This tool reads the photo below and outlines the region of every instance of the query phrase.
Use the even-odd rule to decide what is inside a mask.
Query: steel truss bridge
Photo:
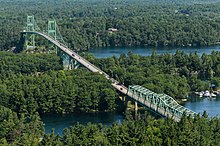
[[[41,32],[33,16],[27,16],[27,21],[25,29],[21,32],[20,43],[20,47],[25,47],[26,49],[31,48],[35,48],[35,36],[37,35],[42,37],[52,43],[57,48],[56,53],[62,58],[64,67],[70,69],[77,68],[80,63],[82,65],[91,71],[96,72],[103,75],[107,80],[111,81],[111,85],[121,93],[125,95],[131,99],[137,104],[137,103],[142,106],[162,116],[174,119],[175,121],[179,121],[184,113],[193,117],[196,113],[180,105],[171,97],[165,94],[158,94],[151,91],[150,90],[138,85],[133,85],[128,88],[121,84],[116,80],[112,78],[107,74],[100,69],[72,50],[68,48],[61,35],[55,20],[48,21],[48,30],[45,32]]]

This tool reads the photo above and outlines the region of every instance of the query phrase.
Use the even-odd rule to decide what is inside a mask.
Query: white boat
[[[213,93],[211,93],[211,97],[216,97],[217,95]]]
[[[187,100],[186,98],[181,100],[184,102],[188,101]]]
[[[213,91],[213,93],[218,95],[219,93],[220,95],[220,92],[218,91]]]
[[[203,96],[208,97],[215,97],[217,96],[213,93],[211,93],[207,90],[205,91]]]
[[[194,93],[200,97],[203,97],[203,94],[205,93],[201,92],[196,92]]]
[[[211,95],[209,91],[207,90],[206,90],[203,95],[203,96],[208,97],[212,96]]]

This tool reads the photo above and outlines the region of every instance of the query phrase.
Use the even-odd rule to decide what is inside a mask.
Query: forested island
[[[110,1],[96,0],[87,1],[67,0],[63,1],[53,0],[28,0],[30,1],[22,0],[0,0],[1,5],[0,14],[0,50],[6,50],[17,45],[19,38],[19,32],[22,31],[27,15],[34,15],[40,28],[46,30],[47,24],[47,19],[56,19],[57,23],[65,41],[74,49],[79,50],[84,50],[91,49],[95,47],[120,46],[138,46],[142,47],[151,46],[204,46],[219,44],[220,40],[219,34],[220,26],[219,20],[220,4],[217,0],[211,0],[207,1],[203,0],[161,0],[157,1],[151,0],[108,0]]]
[[[0,90],[0,145],[7,146],[23,145],[42,146],[48,146],[97,145],[153,145],[157,146],[188,145],[196,146],[197,145],[212,146],[220,145],[220,117],[208,117],[207,112],[190,117],[184,115],[179,123],[167,118],[156,118],[151,116],[150,111],[136,117],[126,110],[126,118],[121,124],[117,123],[110,126],[89,123],[85,125],[77,124],[63,130],[63,136],[55,135],[53,131],[49,134],[45,134],[41,115],[48,114],[57,114],[62,115],[77,112],[114,112],[120,109],[123,104],[119,97],[123,96],[112,87],[110,82],[102,74],[90,72],[82,66],[75,70],[63,70],[62,59],[55,54],[41,53],[11,53],[19,41],[19,33],[22,29],[27,15],[34,15],[40,28],[46,28],[48,18],[57,20],[61,33],[70,47],[75,50],[85,50],[97,47],[131,46],[135,47],[156,46],[202,46],[219,44],[220,40],[219,34],[220,22],[219,24],[220,3],[216,0],[116,0],[103,1],[99,0],[82,1],[76,0],[67,0],[63,1],[57,0],[0,0]],[[158,55],[156,51],[150,56],[142,56],[131,53],[121,54],[119,58],[115,57],[98,59],[88,53],[80,54],[105,72],[126,86],[139,84],[155,92],[168,94],[178,101],[182,101],[194,91],[211,90],[216,90],[220,88],[220,52],[214,52],[200,56],[196,52],[188,54],[181,51],[171,54]],[[41,41],[37,41],[37,47],[47,49],[51,47]],[[210,89],[210,84],[215,84],[214,88]]]

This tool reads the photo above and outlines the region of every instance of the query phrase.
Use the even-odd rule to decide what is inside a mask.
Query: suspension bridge
[[[174,119],[175,121],[179,121],[184,113],[193,117],[196,113],[178,104],[173,98],[168,95],[164,94],[157,94],[150,90],[138,85],[130,85],[128,88],[121,84],[116,80],[112,78],[106,73],[72,50],[68,47],[63,38],[60,32],[55,20],[48,21],[48,27],[47,31],[41,31],[37,25],[37,23],[33,16],[27,16],[27,20],[26,25],[24,29],[20,34],[20,41],[19,45],[23,50],[23,46],[26,49],[31,49],[35,48],[36,42],[35,44],[35,39],[36,35],[40,36],[52,43],[56,48],[56,53],[62,58],[64,67],[70,69],[77,68],[79,64],[80,64],[88,69],[93,72],[96,72],[104,76],[108,80],[110,81],[112,86],[127,97],[135,102],[135,110],[137,110],[137,106],[138,104],[162,116]]]

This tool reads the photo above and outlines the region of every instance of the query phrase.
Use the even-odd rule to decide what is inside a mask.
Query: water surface
[[[133,54],[138,54],[144,56],[150,56],[154,50],[155,52],[156,50],[157,54],[163,54],[167,53],[171,54],[175,54],[177,50],[180,50],[185,52],[186,53],[190,53],[197,52],[200,56],[204,53],[209,54],[211,54],[212,51],[220,51],[220,45],[216,45],[218,46],[199,47],[170,47],[151,48],[153,47],[146,48],[124,47],[118,47],[112,48],[108,47],[106,48],[95,48],[88,51],[88,52],[93,54],[95,57],[100,58],[105,58],[114,56],[119,57],[122,53],[127,54],[129,51],[135,53]]]
[[[86,125],[88,122],[95,123],[101,123],[104,125],[111,125],[116,122],[120,123],[123,121],[124,117],[122,114],[114,113],[72,113],[74,114],[62,115],[49,114],[41,116],[44,123],[45,133],[51,133],[51,129],[54,128],[55,130],[55,134],[57,134],[62,135],[63,129],[67,128],[74,125],[78,123]]]
[[[219,97],[212,99],[214,98],[191,98],[191,100],[185,103],[184,106],[188,108],[197,113],[203,114],[204,111],[206,111],[209,116],[212,117],[219,115],[220,115],[220,96],[217,96]]]

